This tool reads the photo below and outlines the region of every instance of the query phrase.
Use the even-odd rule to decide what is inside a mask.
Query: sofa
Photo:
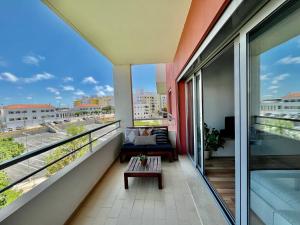
[[[137,156],[143,154],[150,156],[158,156],[167,157],[171,163],[174,158],[174,150],[172,146],[168,137],[168,126],[158,126],[152,127],[146,126],[148,127],[127,127],[125,130],[125,140],[122,146],[120,156],[120,162],[124,162],[128,158],[133,156]],[[147,144],[138,144],[135,142],[138,136],[152,136],[155,135],[155,143]]]

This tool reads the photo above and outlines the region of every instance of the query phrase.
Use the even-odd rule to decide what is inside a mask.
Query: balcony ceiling
[[[91,44],[115,64],[135,64],[162,63],[171,62],[174,58],[191,2],[191,0],[76,0],[43,0],[49,7],[78,32]]]

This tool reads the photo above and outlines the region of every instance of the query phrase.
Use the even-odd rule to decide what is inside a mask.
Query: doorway
[[[215,194],[229,214],[234,218],[235,214],[235,122],[234,89],[234,46],[231,44],[215,57],[205,66],[201,69],[202,83],[202,98],[203,104],[202,108],[203,114],[202,118],[203,124],[203,158],[204,168],[203,172],[205,177]]]

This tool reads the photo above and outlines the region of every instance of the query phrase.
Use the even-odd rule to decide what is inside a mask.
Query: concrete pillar
[[[131,70],[131,65],[114,65],[113,71],[114,87],[114,92],[115,110],[116,118],[117,120],[121,120],[121,127],[124,128],[129,126],[133,126],[133,112],[132,91]]]

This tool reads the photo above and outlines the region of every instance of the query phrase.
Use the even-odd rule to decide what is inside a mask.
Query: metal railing
[[[295,129],[296,125],[300,125],[300,121],[299,119],[285,118],[274,117],[262,116],[254,116],[255,120],[255,124],[263,126],[274,127],[274,128],[285,129],[289,130],[300,131],[299,129]],[[277,125],[276,123],[277,121]]]
[[[29,178],[51,166],[67,157],[72,155],[87,146],[89,146],[89,150],[92,151],[92,144],[101,138],[120,128],[120,120],[115,121],[96,128],[83,132],[79,134],[63,140],[47,146],[33,151],[28,152],[12,159],[0,163],[0,170],[3,170],[26,160],[47,152],[65,144],[83,137],[88,135],[88,142],[73,150],[59,158],[53,161],[34,171],[1,189],[0,194],[6,191]],[[107,127],[114,125],[115,123],[117,126],[105,133],[95,138],[92,138],[92,134],[97,131],[101,130]]]

